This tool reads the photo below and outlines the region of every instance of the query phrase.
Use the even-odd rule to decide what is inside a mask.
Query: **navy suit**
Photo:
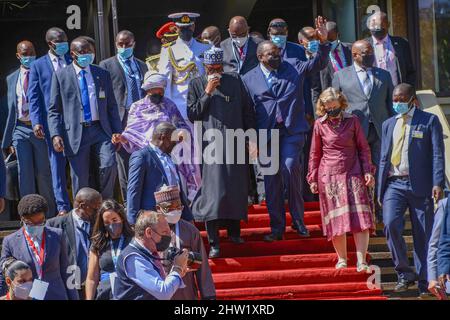
[[[44,300],[79,300],[78,291],[74,288],[68,288],[67,285],[71,283],[70,277],[72,276],[70,264],[66,250],[65,240],[60,229],[45,227],[45,255],[43,267],[43,276],[41,280],[50,283]],[[38,279],[35,264],[35,259],[31,250],[30,250],[24,235],[23,228],[4,238],[2,247],[2,251],[0,261],[0,266],[9,257],[13,257],[26,263],[30,266],[33,274],[33,279]],[[0,295],[5,294],[7,289],[3,274],[1,272],[0,277]]]
[[[438,248],[437,254],[438,272],[438,276],[445,275],[450,275],[450,201],[447,201],[446,206],[443,217],[441,231]]]
[[[121,64],[117,55],[100,62],[100,66],[110,72],[113,85],[114,92],[119,109],[119,113],[122,123],[122,128],[125,129],[127,122],[130,105],[127,105],[127,100],[129,89],[127,81],[127,76]],[[126,204],[127,198],[126,198],[128,179],[128,171],[130,154],[122,147],[117,153],[118,171],[119,181],[124,201]],[[148,70],[147,65],[142,61],[136,58],[129,58],[134,60],[138,67],[140,74],[140,79],[144,79],[144,76]],[[142,83],[138,83],[139,89],[141,91],[140,96],[145,98],[145,93],[140,88]]]
[[[95,84],[99,121],[91,126],[83,126],[83,110],[78,80],[75,69],[72,64],[54,74],[52,82],[52,93],[48,113],[48,120],[50,137],[61,136],[64,142],[64,152],[70,163],[71,167],[72,187],[74,197],[80,188],[89,186],[90,155],[92,150],[99,159],[100,190],[104,198],[112,198],[114,185],[117,174],[115,155],[115,148],[110,141],[113,134],[122,132],[122,127],[109,73],[105,70],[95,65],[90,66],[92,77]]]
[[[133,153],[130,158],[129,175],[127,193],[127,217],[130,224],[135,225],[138,213],[141,209],[148,210],[155,210],[156,202],[154,194],[158,189],[164,185],[170,185],[162,165],[156,153],[152,150],[150,146],[146,147]],[[181,200],[184,207],[181,218],[191,222],[194,218],[190,209],[183,190],[181,190]]]
[[[6,193],[6,172],[5,163],[2,156],[1,158],[0,156],[0,198],[4,198]]]
[[[18,98],[16,92],[16,87],[19,80],[20,72],[20,68],[7,77],[7,95],[8,117],[3,137],[2,146],[3,149],[13,146],[15,150],[18,163],[18,179],[20,196],[22,197],[26,195],[38,193],[45,197],[49,205],[48,216],[51,217],[55,215],[56,211],[52,186],[52,180],[46,142],[35,137],[31,126],[18,120],[17,111],[17,104]]]
[[[419,289],[422,293],[427,291],[427,258],[428,244],[433,226],[433,209],[432,190],[435,185],[444,188],[445,180],[445,170],[443,130],[439,120],[436,116],[416,108],[411,123],[410,133],[407,138],[409,142],[408,158],[409,162],[409,177],[401,179],[393,177],[389,178],[393,145],[393,134],[398,117],[391,117],[382,124],[382,137],[381,156],[378,177],[378,189],[379,201],[383,203],[383,218],[387,240],[399,278],[412,281],[417,277],[409,266],[406,247],[402,234],[404,227],[404,215],[407,208],[409,208],[413,230],[414,246],[414,256],[416,271],[419,277]]]
[[[268,85],[264,74],[259,65],[243,76],[244,83],[250,95],[256,114],[257,129],[268,129],[270,139],[270,131],[275,128],[280,130],[280,139],[279,143],[280,153],[272,156],[279,157],[281,169],[274,175],[265,175],[264,179],[267,203],[271,220],[272,233],[279,235],[285,232],[285,211],[283,194],[285,189],[288,196],[291,215],[296,222],[303,223],[304,206],[302,192],[303,185],[302,152],[304,146],[305,134],[311,129],[305,118],[303,90],[304,81],[307,76],[319,72],[321,67],[328,61],[329,45],[321,45],[319,52],[314,59],[307,62],[298,62],[294,66],[285,61],[281,65],[277,71],[278,82],[270,89]],[[278,125],[276,117],[277,107],[283,119],[282,123]]]
[[[62,153],[57,153],[54,149],[49,133],[47,119],[47,115],[51,92],[51,83],[54,69],[48,53],[35,61],[30,68],[30,75],[28,93],[30,113],[30,118],[33,127],[38,124],[43,126],[45,132],[49,159],[50,157],[53,191],[58,211],[70,211],[70,203],[66,185],[67,185],[66,176],[66,163],[67,161]],[[65,55],[66,64],[71,64],[71,59],[69,55]]]

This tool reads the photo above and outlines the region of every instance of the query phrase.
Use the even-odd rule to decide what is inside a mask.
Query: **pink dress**
[[[350,232],[355,233],[367,230],[375,230],[373,214],[373,198],[369,196],[369,191],[365,184],[364,175],[368,173],[374,174],[375,168],[372,164],[370,149],[357,117],[349,114],[345,113],[340,126],[334,128],[331,124],[338,125],[338,121],[332,123],[326,116],[317,120],[314,127],[309,164],[308,183],[318,182],[320,205],[324,235],[330,240],[334,237]]]

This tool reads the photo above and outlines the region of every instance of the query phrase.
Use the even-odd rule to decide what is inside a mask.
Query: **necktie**
[[[91,112],[89,94],[88,87],[85,75],[86,71],[81,69],[80,74],[81,76],[79,81],[80,83],[81,96],[83,109],[84,117],[84,122],[88,122],[92,121],[92,117]]]
[[[370,77],[367,71],[366,70],[362,70],[363,78],[363,89],[365,94],[369,99],[372,88],[372,85]]]
[[[126,66],[127,72],[127,77],[129,81],[130,91],[129,96],[130,94],[130,100],[131,98],[130,104],[139,100],[140,98],[140,92],[137,81],[135,72],[133,70],[131,62],[131,58],[124,61]]]
[[[89,237],[89,225],[88,223],[83,221],[82,223],[82,227],[77,227],[77,228],[80,232],[80,237],[78,245],[77,256],[77,263],[80,269],[81,277],[81,283],[82,281],[83,283],[86,278],[87,274],[88,262],[88,257],[86,253],[85,248],[89,249],[90,244]]]
[[[334,57],[339,66],[339,69],[338,70],[345,68],[344,67],[343,63],[339,55],[338,49],[337,49],[332,53],[334,53]]]
[[[23,89],[22,96],[22,108],[21,112],[23,116],[26,116],[28,113],[28,108],[27,104],[28,100],[27,96],[27,92],[29,84],[29,70],[26,70],[24,73]]]
[[[401,161],[402,152],[406,134],[406,127],[407,121],[406,114],[399,119],[401,122],[400,136],[396,137],[395,138],[391,157],[391,161],[392,165],[396,167],[400,165]]]
[[[376,46],[376,48],[378,51],[378,67],[382,69],[387,70],[386,51],[386,46],[384,42],[378,42]]]
[[[244,47],[238,47],[238,50],[240,55],[240,59],[243,60],[245,59]]]

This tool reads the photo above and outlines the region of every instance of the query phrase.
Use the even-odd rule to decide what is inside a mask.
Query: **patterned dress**
[[[149,97],[146,97],[136,102],[131,106],[128,117],[127,125],[122,134],[127,140],[127,143],[122,143],[122,145],[127,152],[132,153],[143,148],[149,144],[151,140],[153,132],[157,125],[162,122],[167,122],[171,123],[178,129],[185,129],[191,134],[191,142],[194,137],[190,126],[185,122],[173,101],[164,97],[158,105],[151,102]],[[200,187],[201,183],[200,167],[193,161],[194,156],[193,147],[191,144],[192,153],[191,151],[192,158],[190,163],[182,162],[178,167],[182,179],[187,188],[187,197],[192,200]]]
[[[372,164],[370,149],[357,117],[344,113],[342,121],[332,121],[325,116],[317,120],[314,127],[309,164],[308,183],[318,182],[320,205],[324,235],[330,240],[334,237],[350,232],[355,233],[367,230],[375,230],[373,214],[373,200],[368,189],[365,185],[364,175],[368,173],[374,174],[375,168]]]

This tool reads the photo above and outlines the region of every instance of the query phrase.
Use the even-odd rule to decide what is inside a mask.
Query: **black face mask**
[[[273,57],[268,60],[268,64],[271,68],[276,70],[277,69],[280,67],[281,63],[281,57],[279,56],[275,57]]]
[[[335,109],[327,111],[327,115],[331,117],[336,117],[340,115],[342,111],[342,109],[340,108],[336,108],[338,109]]]
[[[186,42],[191,40],[193,36],[193,31],[189,28],[180,28],[179,32],[179,36],[183,41],[187,41]]]
[[[368,68],[369,68],[373,67],[375,60],[375,55],[373,54],[369,54],[371,55],[366,55],[362,56],[362,63],[363,67]]]
[[[373,36],[378,40],[380,40],[384,39],[387,34],[387,31],[384,29],[374,29],[370,31]]]
[[[166,235],[162,235],[161,238],[160,242],[156,243],[156,248],[158,252],[163,252],[169,248],[171,241],[171,236]]]
[[[158,93],[150,95],[150,101],[154,104],[159,104],[161,101],[163,97],[161,94],[156,94]]]

